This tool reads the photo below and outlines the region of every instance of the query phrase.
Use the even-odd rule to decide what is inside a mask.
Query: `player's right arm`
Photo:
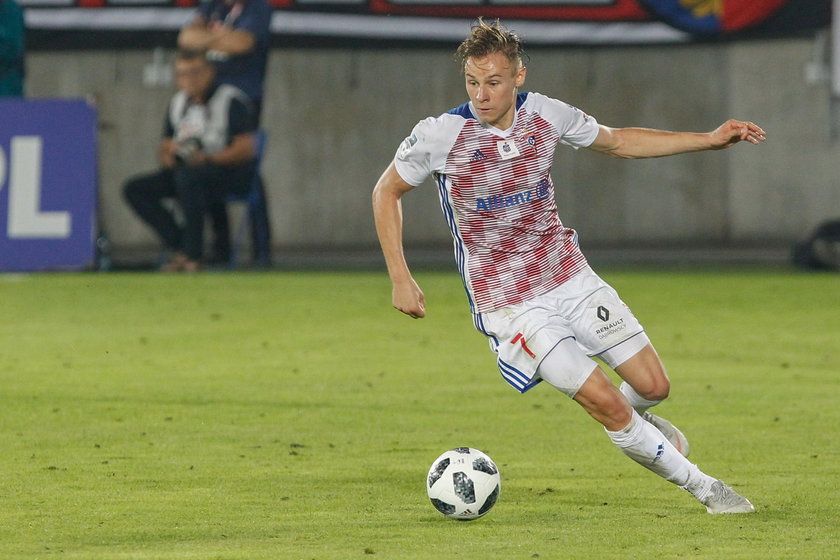
[[[175,167],[176,163],[175,155],[177,151],[177,145],[172,137],[165,137],[160,142],[158,150],[158,160],[161,166],[166,169],[171,169]]]
[[[373,210],[377,233],[392,284],[392,306],[413,318],[421,318],[425,316],[425,305],[424,294],[412,276],[405,259],[402,236],[403,228],[401,197],[414,187],[400,176],[393,161],[379,179],[373,191]]]
[[[172,101],[170,101],[170,106],[167,107],[166,116],[164,120],[163,132],[161,140],[159,144],[157,153],[159,164],[166,169],[171,169],[175,167],[176,163],[176,159],[175,155],[178,147],[174,139],[175,129],[170,119],[171,105]]]

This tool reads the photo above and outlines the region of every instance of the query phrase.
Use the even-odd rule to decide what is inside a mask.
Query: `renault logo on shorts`
[[[609,320],[610,314],[609,310],[603,306],[599,306],[597,309],[597,317],[603,321],[603,322],[607,322]]]

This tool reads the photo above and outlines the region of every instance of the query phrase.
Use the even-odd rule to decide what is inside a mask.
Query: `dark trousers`
[[[244,166],[226,167],[209,165],[193,166],[180,165],[172,169],[162,169],[152,173],[135,176],[127,181],[123,190],[125,198],[135,211],[159,236],[168,248],[185,253],[191,260],[200,261],[203,254],[204,219],[211,205],[217,207],[224,204],[225,197],[230,194],[246,194],[251,186],[255,169],[253,163]],[[227,214],[216,211],[213,217],[213,228],[216,239],[216,251],[229,249],[229,238]],[[180,208],[184,223],[179,223],[172,211],[163,204],[164,199],[174,199]]]
[[[254,263],[261,265],[269,265],[271,260],[271,235],[266,194],[263,180],[260,176],[258,187],[261,192],[262,204],[253,209],[250,221],[250,231],[252,242],[252,256]],[[219,263],[230,262],[230,236],[228,224],[227,204],[223,201],[211,201],[207,208],[211,223],[214,237],[213,242],[213,261]]]
[[[258,186],[263,204],[253,209],[250,219],[253,259],[254,263],[261,265],[269,265],[271,260],[271,235],[266,194],[264,183],[260,177]],[[214,237],[213,247],[214,253],[214,262],[228,262],[230,255],[230,238],[228,223],[227,206],[224,201],[211,201],[207,208],[213,229]],[[261,121],[262,97],[251,97],[256,122],[259,127]]]

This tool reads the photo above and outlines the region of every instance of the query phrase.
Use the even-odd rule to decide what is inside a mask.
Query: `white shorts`
[[[497,354],[498,365],[503,378],[516,389],[523,393],[544,379],[572,398],[598,364],[591,357],[598,357],[614,369],[650,343],[642,326],[614,289],[587,267],[557,288],[545,294],[519,304],[476,315],[476,327],[488,337],[491,349]],[[541,370],[541,365],[550,352],[552,357]]]

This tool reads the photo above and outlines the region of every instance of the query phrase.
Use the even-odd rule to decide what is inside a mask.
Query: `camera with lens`
[[[175,158],[182,163],[191,159],[195,154],[203,149],[203,144],[200,138],[194,137],[190,137],[179,143],[175,154]]]

